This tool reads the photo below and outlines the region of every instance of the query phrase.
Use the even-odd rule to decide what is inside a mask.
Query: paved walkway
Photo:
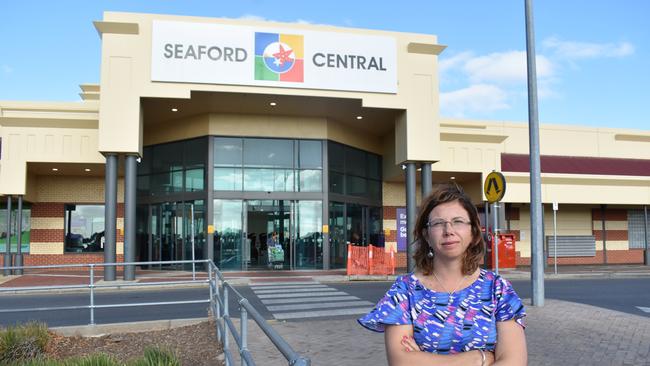
[[[529,352],[529,365],[650,365],[650,318],[628,314],[586,305],[554,300],[546,300],[544,307],[528,307],[528,314],[526,334]],[[383,334],[367,331],[356,323],[355,319],[289,322],[271,322],[274,329],[298,352],[311,358],[313,365],[387,365],[384,348]],[[256,341],[249,346],[258,363],[266,366],[287,365],[285,359],[273,346],[254,323],[250,321],[249,339]]]
[[[546,299],[544,307],[527,306],[528,314],[526,334],[528,344],[530,365],[650,365],[650,318],[615,311],[577,303]],[[354,318],[307,321],[270,321],[271,326],[298,352],[311,358],[314,365],[386,365],[383,335],[368,331],[358,325]],[[546,279],[581,278],[616,278],[633,277],[648,278],[650,291],[650,267],[639,265],[614,265],[610,266],[560,266],[558,275],[552,274],[553,266],[547,269]],[[233,284],[244,284],[302,279],[309,278],[319,282],[337,282],[350,280],[340,271],[306,271],[288,272],[271,272],[227,273],[226,275]],[[32,273],[22,276],[0,277],[0,287],[14,287],[53,284],[88,283],[87,273],[59,271],[55,273]],[[249,321],[251,325],[249,331],[250,347],[259,365],[288,365],[283,357],[273,346],[253,322]],[[148,271],[137,273],[138,282],[149,282],[191,278],[191,273],[181,272]],[[501,271],[502,275],[511,280],[531,278],[529,267]],[[357,279],[387,279],[381,277],[362,277]],[[102,280],[99,273],[96,280]]]

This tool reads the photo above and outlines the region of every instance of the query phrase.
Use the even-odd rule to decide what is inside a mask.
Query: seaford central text
[[[315,53],[312,59],[315,66],[320,67],[334,68],[351,69],[368,70],[387,71],[383,64],[383,57],[369,57],[358,55],[348,55]]]
[[[244,62],[247,58],[247,51],[243,48],[224,47],[200,45],[194,45],[172,44],[167,43],[164,47],[164,57],[167,58],[200,60],[206,57],[214,61]]]
[[[246,61],[248,54],[246,49],[238,47],[227,47],[200,45],[195,45],[173,44],[169,43],[164,45],[164,57],[170,59],[186,59],[201,60],[207,58],[214,61],[235,62],[241,62]],[[315,67],[320,67],[344,69],[387,71],[382,57],[371,57],[360,55],[353,55],[326,53],[316,52],[311,59]]]

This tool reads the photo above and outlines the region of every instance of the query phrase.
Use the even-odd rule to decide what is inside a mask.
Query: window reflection
[[[64,242],[65,252],[92,252],[103,251],[104,239],[104,205],[85,205],[65,204],[65,237]]]

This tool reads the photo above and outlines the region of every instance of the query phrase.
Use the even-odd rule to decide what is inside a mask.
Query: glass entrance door
[[[244,216],[245,238],[243,238],[243,254],[245,267],[253,269],[292,269],[292,249],[294,244],[291,223],[294,202],[289,200],[248,200],[243,202],[245,207]]]

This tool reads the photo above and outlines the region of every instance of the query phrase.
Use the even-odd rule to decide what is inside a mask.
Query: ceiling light
[[[355,117],[357,118],[355,119],[359,120],[363,119],[363,116],[359,116],[361,115]]]
[[[89,172],[92,170],[88,168],[85,168],[84,170],[85,172]]]
[[[451,176],[450,178],[451,180],[455,180],[457,178],[455,176]]]
[[[172,108],[171,110],[172,112],[176,112],[179,110],[176,108]]]
[[[270,102],[269,105],[271,106],[275,106],[278,104],[275,102]]]
[[[58,168],[52,168],[52,171],[58,171]]]

